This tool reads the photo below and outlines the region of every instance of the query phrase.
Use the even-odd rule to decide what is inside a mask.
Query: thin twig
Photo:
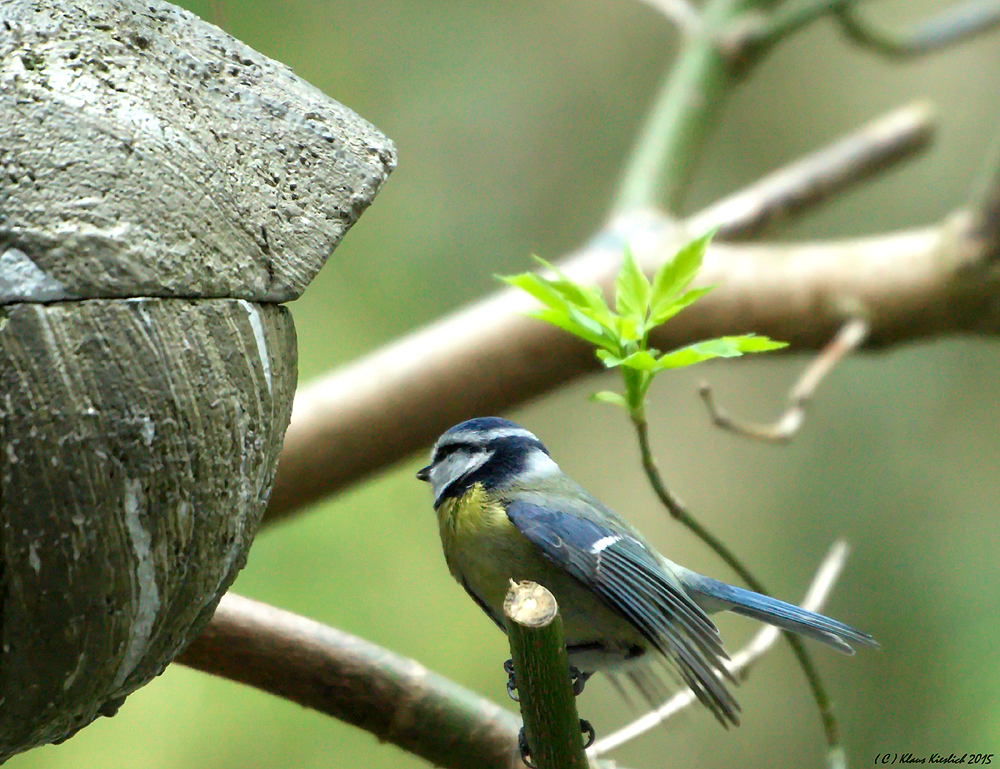
[[[847,0],[787,0],[772,10],[766,11],[755,9],[746,12],[734,21],[724,37],[726,50],[734,65],[741,66],[752,63],[755,57],[772,48],[778,43],[842,5]]]
[[[818,354],[804,371],[789,394],[790,405],[782,415],[771,425],[762,425],[739,420],[731,416],[715,404],[711,387],[706,381],[701,384],[699,392],[715,425],[741,436],[764,442],[775,443],[788,443],[803,424],[807,407],[821,382],[843,358],[857,350],[867,337],[870,329],[868,322],[860,318],[854,318],[845,323],[831,342]]]
[[[632,723],[596,742],[588,751],[588,755],[597,758],[649,731],[697,701],[693,692],[689,689],[677,693],[655,711],[643,715]],[[819,611],[831,593],[845,564],[849,549],[842,539],[833,544],[820,566],[801,604],[803,608],[813,611]],[[733,656],[726,664],[736,679],[742,681],[747,679],[755,662],[765,654],[774,644],[781,632],[778,628],[768,625],[761,629],[746,646]]]
[[[894,32],[878,27],[860,16],[853,2],[841,4],[835,11],[835,16],[845,34],[857,43],[872,49],[885,56],[892,58],[911,58],[937,52],[987,32],[1000,25],[1000,4],[995,0],[972,0],[964,3],[958,3],[923,21],[907,33]]]
[[[701,29],[701,20],[699,11],[687,0],[640,0],[638,1],[657,11],[675,25],[683,35],[690,35],[697,34]]]
[[[694,215],[686,222],[691,232],[704,232],[718,227],[717,239],[730,241],[747,239],[776,223],[786,221],[905,160],[912,158],[928,146],[935,129],[935,111],[929,103],[921,101],[899,108],[864,125],[816,152],[799,159]]]
[[[972,218],[972,229],[985,248],[989,249],[994,263],[1000,255],[1000,130],[998,130],[989,149],[988,154],[969,199],[969,212]]]
[[[661,477],[649,443],[647,423],[642,415],[633,415],[632,420],[638,435],[643,465],[650,483],[658,497],[674,518],[702,540],[754,591],[766,595],[770,594],[761,582],[743,564],[727,546],[695,519],[669,490]],[[832,704],[818,671],[801,638],[791,632],[784,631],[785,636],[802,669],[817,706],[823,726],[828,746],[831,751],[839,749],[840,745],[838,722],[832,708]]]

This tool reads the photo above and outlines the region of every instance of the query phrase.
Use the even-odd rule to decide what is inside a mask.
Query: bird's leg
[[[574,666],[571,665],[569,669],[574,695],[578,696],[584,691],[585,685],[592,673],[584,673]],[[512,659],[508,659],[504,663],[503,667],[508,676],[508,680],[506,686],[508,694],[512,700],[519,701],[516,691],[517,686]]]
[[[505,661],[503,666],[505,671],[508,675],[508,680],[506,686],[507,692],[510,698],[515,702],[519,702],[519,697],[516,690],[517,686],[512,658]]]
[[[571,665],[569,669],[574,695],[578,696],[583,692],[586,682],[593,673],[584,673],[576,667]],[[508,676],[508,680],[506,686],[508,694],[513,701],[519,702],[513,659],[509,659],[504,662],[503,667]],[[532,769],[536,769],[531,760],[530,751],[523,726],[518,733],[518,746],[521,758],[525,765]],[[596,731],[589,721],[581,719],[579,720],[581,732],[586,735],[584,749],[589,748],[596,740]]]
[[[569,669],[574,693],[575,696],[579,696],[584,691],[585,685],[592,673],[584,673],[574,666],[571,665]]]
[[[519,730],[518,739],[518,746],[521,758],[524,764],[531,769],[537,769],[531,760],[530,751],[528,744],[524,727]],[[583,746],[585,750],[595,743],[596,737],[596,731],[589,721],[583,719],[579,720],[581,732],[587,735]]]
[[[531,762],[530,752],[524,727],[522,727],[519,732],[518,737],[518,746],[522,762],[530,769],[536,769],[535,765]]]

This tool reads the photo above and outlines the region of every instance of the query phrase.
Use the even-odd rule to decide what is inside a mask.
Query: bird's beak
[[[425,482],[429,482],[430,478],[430,472],[431,466],[429,465],[422,468],[416,473],[416,478],[420,480]]]

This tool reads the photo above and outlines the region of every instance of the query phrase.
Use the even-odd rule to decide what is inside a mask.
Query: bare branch
[[[431,443],[445,428],[472,416],[500,412],[600,367],[587,346],[557,329],[522,315],[534,304],[523,292],[506,290],[419,330],[298,390],[267,517],[271,521],[404,458]],[[992,248],[975,233],[967,216],[954,216],[941,226],[863,239],[824,243],[765,246],[715,244],[708,249],[698,283],[718,286],[710,294],[664,326],[652,341],[658,349],[670,349],[710,337],[753,331],[790,342],[795,350],[821,349],[847,319],[863,313],[871,325],[870,343],[882,346],[938,335],[962,333],[998,333],[1000,325],[996,299],[1000,278],[985,260]],[[643,269],[650,273],[674,252],[680,241],[676,225],[647,211],[614,222],[602,237],[561,265],[573,279],[606,286],[612,282],[626,237]]]
[[[859,317],[845,323],[830,344],[822,350],[805,370],[789,395],[790,406],[772,425],[761,425],[737,420],[715,405],[711,387],[706,381],[701,384],[699,392],[716,426],[745,437],[769,443],[787,443],[802,426],[807,407],[820,383],[844,357],[858,349],[867,337],[869,329],[867,322]]]
[[[994,138],[976,184],[970,197],[969,208],[972,229],[978,239],[982,241],[985,247],[992,248],[994,261],[1000,253],[1000,130]]]
[[[224,596],[209,625],[178,659],[182,664],[255,687],[358,726],[438,766],[455,768],[488,767],[499,769],[523,768],[517,750],[518,719],[511,713],[413,662],[371,643],[303,617],[231,593]]]
[[[746,239],[777,223],[784,222],[905,160],[909,159],[927,147],[934,133],[935,115],[933,107],[927,102],[916,102],[882,116],[822,149],[796,161],[754,183],[745,189],[710,206],[688,220],[689,230],[700,233],[718,226],[718,237],[727,240]]]
[[[937,52],[987,32],[1000,25],[1000,4],[995,0],[971,0],[963,3],[957,3],[915,26],[911,31],[902,33],[880,28],[859,16],[854,2],[844,2],[834,12],[844,33],[857,43],[870,48],[885,56],[893,58],[909,58]]]
[[[702,24],[699,12],[688,0],[638,0],[643,4],[655,10],[675,25],[682,34],[687,35],[695,34],[700,31]]]
[[[649,731],[697,701],[692,690],[685,690],[673,696],[655,711],[644,715],[632,723],[596,742],[588,751],[589,756],[597,758]],[[819,611],[831,593],[844,566],[849,551],[845,541],[838,540],[830,549],[815,576],[801,605],[811,611]],[[742,681],[748,678],[753,664],[773,646],[782,632],[774,626],[766,626],[756,634],[749,644],[732,657],[727,664],[736,679]]]

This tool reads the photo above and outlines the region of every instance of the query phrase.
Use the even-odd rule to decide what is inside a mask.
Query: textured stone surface
[[[209,619],[217,601],[243,565],[270,490],[295,385],[295,337],[290,315],[284,307],[234,300],[135,299],[38,305],[20,304],[0,309],[0,585],[0,759],[28,746],[61,739],[102,713],[112,713],[128,693],[157,675]]]
[[[208,621],[217,602],[243,565],[270,491],[295,387],[295,340],[291,316],[279,303],[298,296],[381,186],[395,162],[395,148],[375,128],[277,64],[185,11],[156,0],[0,0],[0,760],[33,746],[64,739],[101,714],[111,715],[128,694],[157,675]]]
[[[162,2],[5,0],[0,5],[0,302],[137,296],[230,297],[279,302],[299,296],[352,223],[369,204],[396,162],[392,143],[365,121],[276,63],[186,11]]]

